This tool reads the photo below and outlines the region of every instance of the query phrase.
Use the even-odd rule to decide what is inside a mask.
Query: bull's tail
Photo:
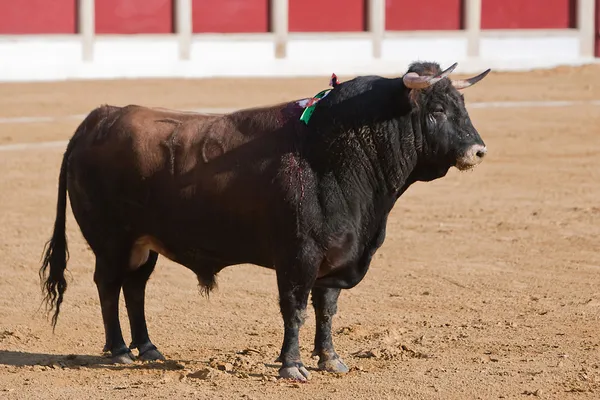
[[[54,330],[56,325],[58,316],[64,293],[67,288],[67,282],[64,274],[69,255],[65,230],[66,224],[67,184],[67,169],[69,156],[75,140],[71,139],[65,152],[60,169],[56,215],[53,234],[50,240],[46,244],[44,249],[43,262],[39,272],[45,302],[49,312],[56,308],[52,318],[52,325]]]

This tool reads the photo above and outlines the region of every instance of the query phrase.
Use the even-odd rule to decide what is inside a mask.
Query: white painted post
[[[179,51],[179,60],[189,60],[191,57],[191,47],[193,30],[192,19],[192,0],[175,0],[175,30],[178,37]]]
[[[79,8],[78,18],[79,32],[82,42],[82,57],[83,61],[89,62],[93,61],[94,51],[95,23],[95,0],[79,0]]]
[[[595,51],[595,19],[596,15],[595,4],[595,0],[577,0],[577,28],[579,32],[580,50],[580,56],[584,58],[589,58],[594,57]]]
[[[271,16],[271,25],[274,36],[275,46],[275,58],[286,58],[288,35],[288,27],[289,9],[288,0],[270,0]]]
[[[465,12],[464,18],[465,24],[465,29],[467,36],[467,57],[479,57],[480,51],[481,18],[482,6],[482,0],[465,0],[465,6],[464,8]]]
[[[372,39],[373,57],[377,59],[382,57],[382,43],[385,30],[386,11],[385,0],[370,0],[369,2],[368,17],[368,30],[370,31]]]

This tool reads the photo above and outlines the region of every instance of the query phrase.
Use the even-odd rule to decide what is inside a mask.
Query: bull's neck
[[[443,162],[440,164],[440,155],[436,153],[426,138],[433,136],[427,133],[427,124],[422,122],[423,118],[422,111],[415,109],[410,115],[410,119],[412,134],[414,138],[414,144],[416,157],[415,164],[408,178],[409,182],[413,183],[417,181],[423,181],[425,182],[437,179],[444,176],[448,170],[448,166],[444,166]]]
[[[410,177],[417,164],[417,152],[420,145],[412,129],[411,115],[407,115],[382,121],[367,120],[352,127],[342,126],[319,130],[311,133],[307,145],[311,164],[323,173],[328,173],[334,176],[341,190],[349,196],[361,191],[367,190],[372,194],[370,200],[374,203],[387,204],[391,207],[400,194],[412,183]]]

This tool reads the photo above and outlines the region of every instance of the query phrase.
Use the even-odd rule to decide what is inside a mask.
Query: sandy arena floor
[[[84,114],[101,103],[123,105],[131,103],[186,109],[205,107],[245,107],[309,96],[326,87],[329,78],[286,80],[160,80],[11,84],[0,85],[0,399],[181,399],[423,399],[600,398],[600,104],[588,100],[600,100],[600,66],[520,73],[491,73],[483,82],[465,91],[467,102],[535,101],[527,106],[470,107],[470,115],[489,149],[487,160],[471,173],[452,171],[442,180],[414,185],[398,202],[388,223],[388,235],[365,280],[355,288],[342,294],[334,326],[336,350],[352,368],[350,373],[341,377],[315,371],[308,385],[276,379],[282,332],[274,273],[254,266],[238,266],[223,271],[218,277],[219,289],[208,299],[200,296],[193,273],[162,258],[148,286],[147,311],[151,339],[170,360],[164,363],[113,366],[102,357],[103,333],[98,296],[92,280],[93,259],[69,210],[67,228],[71,253],[69,287],[55,334],[43,314],[38,276],[39,260],[54,221],[59,164],[65,147],[6,149],[7,144],[68,140],[81,118],[67,116]],[[311,308],[301,335],[302,355],[307,366],[316,367],[316,360],[310,358],[314,328],[314,314]],[[130,335],[123,306],[121,319],[127,341]],[[40,122],[16,117],[52,117]],[[577,104],[547,103],[575,99]]]

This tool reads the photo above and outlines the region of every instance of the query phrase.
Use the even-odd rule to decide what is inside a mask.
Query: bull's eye
[[[430,114],[430,118],[432,122],[439,122],[444,121],[447,117],[445,111],[442,106],[435,106],[432,113]]]
[[[438,123],[440,123],[447,118],[446,117],[445,111],[442,105],[434,105],[431,110],[427,117],[430,125],[434,126]]]

